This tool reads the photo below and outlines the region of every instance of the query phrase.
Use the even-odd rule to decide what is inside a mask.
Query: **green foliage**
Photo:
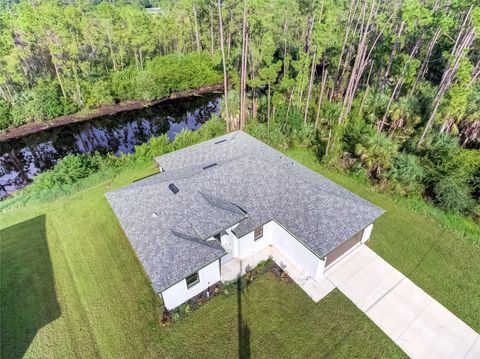
[[[111,104],[115,101],[111,92],[111,83],[105,80],[99,80],[88,84],[88,91],[86,97],[85,106],[89,108],[93,108],[97,107],[101,105],[106,105]]]
[[[469,187],[465,181],[454,174],[439,180],[434,189],[435,196],[439,206],[447,211],[456,212],[465,212],[473,206],[474,202],[469,191]]]
[[[39,111],[36,105],[33,95],[31,91],[26,91],[19,95],[16,99],[14,103],[11,108],[11,122],[9,127],[15,126],[19,126],[28,121],[41,119],[42,115]]]
[[[421,192],[421,186],[422,182],[425,177],[425,171],[418,157],[412,154],[402,152],[395,158],[392,166],[389,172],[393,180],[398,182],[408,193]]]
[[[121,100],[134,99],[149,100],[162,98],[167,96],[172,92],[185,90],[199,87],[205,85],[222,82],[222,78],[212,57],[205,53],[190,53],[188,54],[172,54],[165,56],[157,57],[147,61],[144,69],[139,69],[135,66],[131,66],[123,70],[115,72],[112,76],[112,88],[117,98]]]
[[[68,155],[62,159],[59,163],[56,164],[52,170],[42,173],[35,177],[34,184],[37,190],[45,190],[64,185],[68,185],[78,181],[79,180],[87,177],[98,170],[100,168],[101,158],[98,154],[91,155],[89,154],[81,154],[77,155]]]
[[[384,133],[375,132],[373,135],[365,136],[360,140],[362,141],[356,144],[355,153],[359,157],[361,162],[365,165],[372,176],[377,179],[383,177],[385,171],[391,166],[393,159],[396,155],[398,147],[391,139],[387,138]]]
[[[43,79],[38,84],[33,91],[33,99],[34,105],[38,113],[39,119],[52,119],[64,113],[64,104],[62,101],[62,95],[60,87],[56,82],[51,81]],[[29,121],[28,117],[26,120]]]
[[[6,129],[10,126],[11,122],[11,108],[10,104],[6,101],[0,99],[0,131]]]

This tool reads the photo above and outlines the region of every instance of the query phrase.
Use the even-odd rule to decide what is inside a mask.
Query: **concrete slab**
[[[362,246],[344,259],[335,264],[325,273],[327,278],[335,285],[353,302],[406,353],[413,358],[457,358],[480,359],[480,339],[477,333],[435,300],[366,246]]]
[[[395,271],[393,267],[389,266],[385,269],[385,264],[383,259],[379,257],[374,257],[374,259],[364,266],[360,268],[357,272],[351,275],[350,277],[339,283],[335,283],[339,289],[347,295],[356,304],[375,289],[391,272]]]
[[[369,309],[374,305],[391,290],[401,282],[405,277],[403,274],[395,270],[394,270],[389,273],[380,281],[377,284],[372,290],[355,303],[361,310],[365,312]]]
[[[477,338],[474,344],[473,344],[465,358],[466,359],[476,359],[480,358],[480,335],[477,335]]]
[[[433,299],[400,337],[397,342],[400,347],[404,349],[407,354],[413,358],[420,358],[433,357],[438,359],[445,358],[464,358],[477,339],[478,334],[439,303]]]
[[[415,319],[426,307],[432,298],[414,284],[409,279],[405,278],[374,305],[367,310],[366,314],[389,336],[395,341],[399,338],[402,333],[408,328]]]
[[[367,265],[378,257],[374,252],[368,249],[365,245],[361,245],[355,249],[352,253],[333,265],[333,266],[325,271],[325,275],[337,286],[350,278],[358,272],[362,268]]]

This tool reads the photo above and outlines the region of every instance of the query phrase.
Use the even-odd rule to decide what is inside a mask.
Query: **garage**
[[[353,236],[341,244],[336,248],[327,254],[326,258],[325,267],[326,268],[332,264],[338,259],[351,249],[356,245],[360,243],[361,241],[364,230],[363,229],[357,233]]]

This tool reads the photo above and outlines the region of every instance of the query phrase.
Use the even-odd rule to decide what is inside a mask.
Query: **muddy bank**
[[[105,105],[93,110],[88,114],[76,114],[61,116],[48,122],[31,122],[9,130],[0,134],[0,141],[5,141],[40,132],[44,130],[67,125],[72,123],[76,123],[91,120],[99,117],[112,115],[132,110],[139,109],[155,105],[168,100],[184,98],[213,92],[223,90],[223,83],[221,84],[207,85],[196,89],[177,92],[174,92],[169,96],[162,99],[150,101],[139,101],[135,100],[129,101],[124,101],[114,105]]]

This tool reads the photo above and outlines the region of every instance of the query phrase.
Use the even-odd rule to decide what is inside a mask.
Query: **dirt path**
[[[5,141],[21,137],[48,129],[67,125],[73,123],[82,122],[104,116],[112,115],[123,112],[152,106],[168,100],[184,98],[213,92],[223,90],[223,84],[206,85],[196,89],[178,92],[174,92],[169,96],[160,100],[146,101],[140,101],[136,100],[124,101],[114,105],[104,105],[88,114],[76,114],[61,116],[48,122],[31,122],[15,128],[10,129],[5,132],[0,133],[0,141]]]

